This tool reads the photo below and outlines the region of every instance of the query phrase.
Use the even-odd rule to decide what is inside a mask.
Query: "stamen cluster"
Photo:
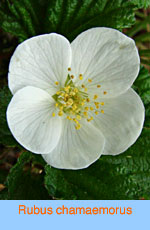
[[[66,119],[70,120],[70,121],[74,122],[75,126],[77,130],[81,128],[80,120],[84,118],[85,119],[89,122],[93,120],[94,119],[91,115],[91,113],[95,115],[97,115],[100,113],[104,114],[104,110],[99,108],[104,105],[104,102],[100,102],[96,100],[98,100],[98,95],[96,94],[92,96],[94,97],[89,97],[88,93],[87,92],[88,90],[86,86],[82,84],[77,87],[73,83],[72,79],[74,79],[74,77],[72,74],[70,77],[69,73],[66,81],[64,87],[60,87],[59,89],[53,97],[54,98],[56,102],[55,106],[57,110],[58,114],[58,116],[61,116],[66,115]],[[79,80],[83,80],[83,75],[79,74],[78,78]],[[88,79],[88,84],[92,83],[92,79]],[[56,85],[59,86],[59,82],[55,82]],[[100,88],[101,86],[102,85],[98,85],[95,87]],[[53,111],[52,115],[54,118],[55,114]],[[71,68],[68,68],[68,71],[71,71]],[[103,92],[105,96],[107,92]]]

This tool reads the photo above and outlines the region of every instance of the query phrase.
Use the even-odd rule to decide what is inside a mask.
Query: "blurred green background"
[[[96,0],[86,0],[82,1],[72,0],[36,0],[2,0],[0,4],[0,199],[31,199],[35,200],[42,199],[139,199],[150,199],[150,72],[150,0]],[[103,156],[95,163],[87,169],[75,171],[54,169],[47,165],[41,157],[28,152],[17,143],[12,136],[8,128],[5,115],[7,106],[12,96],[7,86],[7,82],[8,64],[16,46],[21,42],[30,37],[40,34],[55,32],[65,35],[71,41],[80,33],[87,29],[96,26],[104,26],[118,29],[134,39],[137,45],[141,59],[141,68],[140,73],[133,87],[142,98],[146,109],[146,119],[143,131],[141,136],[133,146],[123,154],[115,157]]]

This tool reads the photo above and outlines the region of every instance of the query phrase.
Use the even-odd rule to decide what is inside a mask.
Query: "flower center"
[[[86,86],[82,84],[76,87],[73,81],[74,77],[73,75],[68,74],[64,87],[60,87],[56,94],[52,96],[53,98],[56,102],[55,106],[58,113],[58,116],[66,116],[66,120],[67,119],[75,123],[75,127],[77,130],[81,128],[80,120],[82,119],[86,119],[88,123],[89,122],[91,121],[95,118],[92,116],[102,113],[103,115],[104,111],[104,110],[100,107],[104,105],[104,102],[99,102],[98,99],[98,95],[96,94],[91,98],[92,97],[88,95],[88,90]],[[79,81],[83,79],[83,75],[81,74],[80,73],[78,77]],[[92,79],[88,79],[88,84],[92,83]],[[59,82],[55,82],[56,85],[59,86]],[[100,88],[101,86],[102,85],[98,85],[95,87]],[[52,115],[54,118],[55,114],[53,111]],[[68,68],[68,71],[71,71],[71,68]],[[108,93],[103,91],[104,95]]]

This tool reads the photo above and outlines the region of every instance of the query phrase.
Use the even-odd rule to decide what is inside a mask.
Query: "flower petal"
[[[19,143],[27,149],[35,153],[42,153],[40,152],[46,153],[50,152],[57,144],[60,137],[61,131],[61,122],[60,118],[51,116],[55,108],[54,103],[50,95],[46,92],[40,89],[33,87],[28,86],[22,89],[17,92],[13,97],[8,107],[7,112],[7,119],[9,127],[13,135]]]
[[[59,142],[55,149],[47,155],[43,155],[43,157],[47,163],[54,167],[64,169],[79,169],[88,167],[91,164],[97,160],[100,156],[103,150],[104,146],[104,138],[100,131],[95,127],[89,123],[87,122],[82,123],[82,126],[80,130],[76,130],[73,123],[71,121],[65,120],[64,120],[62,124],[63,124],[62,130],[62,134]]]
[[[137,139],[141,133],[144,121],[145,112],[143,104],[140,98],[136,93],[134,90],[130,89],[126,92],[118,97],[109,99],[102,100],[104,101],[103,111],[104,109],[104,114],[99,114],[94,120],[94,125],[98,128],[100,129],[104,136],[106,141],[104,149],[103,154],[110,155],[114,155],[119,154],[123,152],[129,148]]]
[[[29,39],[20,44],[16,49],[11,59],[9,67],[9,76],[8,74],[9,88],[13,94],[18,90],[26,86],[35,86],[35,87],[47,90],[52,94],[54,93],[58,87],[65,82],[68,72],[68,67],[70,67],[71,57],[71,49],[69,41],[64,37],[57,34],[53,33],[51,34],[41,35]],[[59,86],[55,85],[56,80],[59,82]]]
[[[72,62],[71,66],[72,70],[72,74],[77,77],[79,74],[83,74],[83,80],[78,82],[78,84],[85,84],[87,88],[93,89],[95,93],[99,92],[103,98],[103,92],[107,91],[107,95],[104,97],[113,97],[123,93],[130,88],[136,78],[138,74],[140,65],[140,61],[137,49],[133,40],[120,32],[116,30],[108,28],[94,28],[86,31],[82,33],[71,43],[72,53]],[[89,77],[92,81],[91,83],[87,82]],[[102,86],[99,88],[95,87],[98,85]]]

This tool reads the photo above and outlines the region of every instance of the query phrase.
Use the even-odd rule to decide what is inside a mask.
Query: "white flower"
[[[56,168],[73,169],[85,168],[98,159],[102,154],[113,155],[120,154],[130,147],[136,140],[140,134],[143,126],[144,118],[144,107],[140,98],[131,87],[139,72],[140,61],[137,49],[133,40],[116,30],[107,28],[93,28],[82,33],[70,44],[66,38],[60,35],[55,33],[37,36],[27,40],[18,46],[10,61],[8,81],[10,90],[14,95],[8,107],[7,114],[8,125],[12,133],[18,142],[27,149],[35,153],[41,153],[46,162]]]

